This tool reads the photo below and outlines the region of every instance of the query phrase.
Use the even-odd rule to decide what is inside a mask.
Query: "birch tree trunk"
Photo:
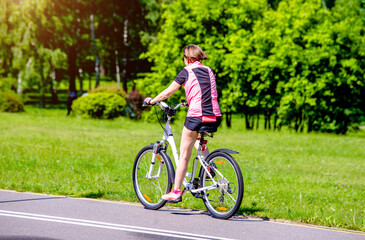
[[[95,87],[98,87],[100,84],[100,62],[96,45],[95,36],[94,18],[94,16],[92,13],[90,16],[91,35],[91,36],[93,44],[94,55],[95,59],[95,65],[96,79],[96,83]]]
[[[121,88],[121,79],[120,74],[119,59],[118,60],[119,56],[119,53],[117,49],[115,49],[115,59],[116,75],[117,83],[119,88]]]
[[[123,58],[123,69],[122,73],[123,81],[123,88],[125,92],[128,92],[127,85],[126,73],[127,63],[127,56],[128,38],[128,21],[127,17],[124,21],[124,28],[123,41],[124,45]]]
[[[115,26],[114,30],[115,36],[114,42],[115,54],[115,67],[117,83],[119,88],[121,88],[121,80],[120,75],[119,58],[119,52],[117,48],[118,44],[117,43],[117,29]]]
[[[327,11],[327,7],[325,1],[326,0],[322,0],[322,3],[326,11]]]
[[[22,86],[22,81],[21,74],[19,71],[18,76],[18,82],[17,93],[20,97],[22,94],[23,89]]]
[[[58,98],[56,86],[56,71],[55,67],[51,61],[52,74],[51,75],[51,87],[50,85],[51,99],[52,103],[58,103]]]
[[[79,71],[79,81],[80,85],[79,94],[80,96],[83,92],[83,81],[84,79],[83,72],[82,68],[79,68],[78,73]]]

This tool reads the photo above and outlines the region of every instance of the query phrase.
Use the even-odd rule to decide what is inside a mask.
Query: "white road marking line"
[[[364,232],[354,230],[337,228],[311,224],[302,222],[290,222],[289,220],[279,219],[275,220],[275,219],[264,220],[260,219],[256,219],[256,217],[252,217],[251,221],[264,221],[267,223],[271,223],[285,225],[300,227],[309,228],[328,231],[337,232],[348,233],[358,235],[365,235]],[[87,198],[70,196],[54,195],[41,193],[25,192],[19,192],[14,190],[0,189],[0,192],[6,192],[19,194],[36,195],[48,197],[53,197],[69,199],[76,200],[90,201],[107,203],[111,204],[115,204],[135,206],[143,207],[143,205],[139,203],[115,201],[112,200],[98,199]],[[178,207],[166,206],[163,208],[170,209],[177,209],[180,211],[189,211],[189,209],[180,208]],[[279,222],[284,221],[286,222]],[[222,239],[224,238],[219,238]]]
[[[20,218],[36,220],[69,224],[91,227],[108,229],[132,232],[142,233],[163,236],[176,238],[193,239],[199,240],[208,239],[215,239],[230,240],[227,238],[223,238],[204,235],[186,233],[182,232],[178,232],[159,229],[148,228],[142,227],[125,225],[108,223],[104,222],[94,221],[80,219],[68,218],[52,216],[19,212],[0,210],[0,216],[3,216]]]

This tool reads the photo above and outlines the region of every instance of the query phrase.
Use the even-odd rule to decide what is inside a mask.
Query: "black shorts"
[[[201,127],[206,126],[213,126],[217,127],[220,125],[221,121],[221,117],[216,117],[216,122],[202,122],[202,117],[186,117],[184,125],[186,128],[192,131],[198,131]]]

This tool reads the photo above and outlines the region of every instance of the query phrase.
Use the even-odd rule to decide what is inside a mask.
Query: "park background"
[[[159,139],[162,132],[157,123],[154,110],[148,111],[139,107],[145,96],[154,96],[167,87],[183,67],[183,47],[189,44],[198,44],[209,57],[204,63],[212,68],[216,75],[220,105],[224,118],[223,126],[211,142],[212,149],[224,146],[240,151],[237,159],[243,172],[246,190],[239,214],[284,219],[365,231],[365,133],[361,128],[365,123],[365,0],[267,0],[219,0],[186,1],[178,0],[103,1],[65,0],[0,0],[0,163],[1,171],[0,188],[125,201],[136,201],[131,181],[131,170],[134,158],[140,148]],[[66,118],[66,103],[70,92],[75,92],[79,98],[73,102],[73,113]],[[202,209],[202,203],[187,196],[180,206]],[[184,112],[180,112],[173,127],[177,140],[180,136]],[[184,91],[180,89],[168,102],[176,103],[184,96]]]

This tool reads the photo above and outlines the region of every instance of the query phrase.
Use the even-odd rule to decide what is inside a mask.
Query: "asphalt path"
[[[29,193],[20,193],[12,191],[0,190],[0,240],[18,240],[29,239],[33,240],[74,239],[80,240],[103,239],[237,239],[258,239],[263,240],[270,239],[287,240],[292,239],[299,240],[304,239],[317,240],[365,240],[365,233],[359,232],[350,232],[334,229],[314,226],[303,224],[283,223],[276,221],[256,218],[234,217],[229,220],[221,220],[213,218],[206,212],[169,207],[165,207],[157,211],[147,210],[139,204],[126,203],[49,195]]]

